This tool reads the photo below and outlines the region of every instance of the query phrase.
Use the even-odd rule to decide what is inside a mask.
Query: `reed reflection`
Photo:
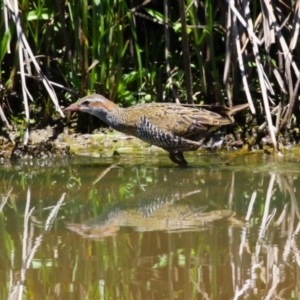
[[[299,298],[299,237],[300,221],[298,188],[300,184],[300,172],[295,165],[292,174],[290,166],[269,168],[262,164],[264,171],[255,168],[251,169],[249,164],[237,168],[229,167],[200,169],[149,168],[145,167],[134,168],[112,165],[99,171],[99,167],[81,164],[76,165],[31,172],[27,167],[26,172],[1,170],[0,237],[1,252],[0,292],[3,299],[12,299],[27,294],[39,299],[97,298],[126,299],[270,299],[279,298],[288,299]]]
[[[128,254],[130,265],[120,257],[120,269],[130,269],[134,272],[135,284],[130,286],[131,291],[157,300],[161,293],[167,299],[208,299],[240,299],[252,297],[263,299],[271,299],[275,297],[289,298],[297,292],[297,286],[300,278],[297,271],[299,267],[298,252],[298,232],[300,227],[299,200],[295,191],[299,183],[298,176],[273,172],[269,174],[263,173],[227,170],[221,172],[198,174],[205,181],[204,185],[199,184],[188,187],[188,183],[172,185],[172,174],[164,185],[154,185],[131,199],[115,203],[99,216],[81,223],[66,225],[69,229],[90,240],[110,241],[102,238],[114,235],[117,240],[128,239],[127,247],[131,249]],[[143,233],[137,242],[134,231],[128,231],[128,227]],[[143,285],[150,282],[151,292]],[[221,197],[224,200],[222,210],[219,206]]]

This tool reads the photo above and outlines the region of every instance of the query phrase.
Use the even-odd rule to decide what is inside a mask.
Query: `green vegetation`
[[[32,1],[24,0],[14,4],[5,0],[1,4],[3,18],[0,23],[0,115],[5,126],[11,129],[20,115],[26,143],[31,117],[38,124],[47,124],[54,116],[55,109],[63,118],[62,107],[84,95],[95,92],[100,93],[125,106],[148,101],[171,101],[236,104],[248,101],[252,114],[256,116],[250,124],[270,134],[271,141],[276,151],[278,136],[284,129],[299,127],[299,106],[296,101],[300,79],[298,54],[299,44],[299,3],[293,1],[288,4],[276,0],[269,4],[255,1],[249,6],[232,0],[229,8],[228,2],[220,1],[133,1],[110,0],[98,1],[88,1],[84,0],[65,2],[41,0]]]

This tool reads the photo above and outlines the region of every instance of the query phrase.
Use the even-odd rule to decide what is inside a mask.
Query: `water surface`
[[[291,153],[275,161],[273,157],[264,154],[238,155],[216,155],[186,156],[192,167],[188,168],[177,167],[164,156],[125,156],[114,158],[64,158],[53,161],[33,161],[5,162],[0,167],[1,200],[0,211],[1,254],[0,259],[0,299],[86,299],[276,299],[299,299],[299,215],[299,203],[300,169],[298,157]]]

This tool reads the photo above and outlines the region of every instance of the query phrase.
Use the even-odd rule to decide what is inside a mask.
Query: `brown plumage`
[[[196,105],[165,103],[158,103],[140,104],[126,108],[121,108],[111,101],[100,95],[96,94],[92,94],[81,99],[68,107],[63,111],[79,111],[88,113],[97,117],[108,124],[114,129],[129,135],[135,136],[148,143],[162,148],[169,152],[169,156],[172,161],[182,166],[186,166],[187,163],[183,155],[183,151],[191,151],[196,150],[202,145],[198,141],[212,131],[221,126],[231,124],[234,122],[232,115],[239,111],[248,107],[247,103],[230,108],[223,106]]]

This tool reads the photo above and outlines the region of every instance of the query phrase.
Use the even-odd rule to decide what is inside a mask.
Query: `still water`
[[[299,205],[300,165],[297,155],[291,153],[275,161],[273,157],[261,153],[241,156],[229,155],[224,156],[212,154],[186,157],[193,167],[183,168],[175,166],[165,157],[137,157],[125,156],[114,158],[64,158],[52,161],[3,162],[0,168],[1,201],[0,206],[0,299],[212,299],[300,299]]]

